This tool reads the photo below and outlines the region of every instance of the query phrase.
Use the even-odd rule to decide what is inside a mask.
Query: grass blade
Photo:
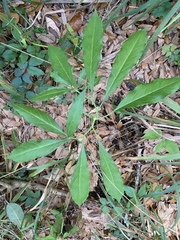
[[[144,11],[142,10],[146,10],[146,12],[151,12],[155,7],[164,2],[170,0],[159,0],[155,1],[153,0],[149,0],[143,4],[139,6],[139,7],[127,12],[123,14],[119,14],[120,11],[125,5],[129,0],[126,0],[122,2],[111,15],[108,19],[104,24],[104,28],[105,30],[110,23],[115,21],[121,18],[130,16],[138,14],[142,12]]]
[[[20,96],[20,95],[12,85],[8,82],[1,77],[3,76],[0,76],[0,87],[1,85],[4,90],[5,90],[9,93],[15,96]]]
[[[160,33],[166,29],[171,18],[177,13],[177,9],[179,9],[180,7],[180,0],[178,0],[176,4],[175,3],[173,7],[162,21],[161,23],[155,32],[150,39],[150,40],[146,46],[144,50],[143,55],[141,58],[141,59],[143,58],[150,47],[157,38]]]

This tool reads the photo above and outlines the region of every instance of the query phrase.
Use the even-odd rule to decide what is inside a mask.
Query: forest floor
[[[37,233],[42,239],[50,235],[50,228],[47,222],[54,225],[56,217],[51,211],[65,208],[63,215],[64,222],[63,233],[68,232],[71,227],[77,226],[80,230],[65,239],[122,239],[117,236],[113,236],[116,226],[113,231],[108,224],[114,218],[112,208],[106,215],[102,210],[102,205],[98,199],[106,197],[101,188],[101,183],[98,170],[98,150],[94,135],[89,133],[86,140],[86,149],[88,153],[88,164],[91,174],[91,190],[88,198],[82,206],[78,207],[71,199],[69,191],[68,182],[73,172],[74,166],[74,159],[78,158],[78,143],[73,141],[70,147],[72,154],[64,167],[59,166],[47,168],[31,177],[28,169],[35,166],[40,166],[50,161],[54,162],[67,156],[69,149],[59,148],[52,154],[27,163],[18,164],[6,159],[6,154],[10,153],[14,147],[13,133],[15,132],[19,142],[25,142],[31,139],[37,140],[49,138],[57,139],[58,135],[40,129],[31,125],[7,108],[10,97],[9,93],[0,89],[0,122],[1,142],[5,143],[5,148],[0,148],[0,169],[1,174],[0,181],[1,192],[0,197],[0,206],[3,211],[8,201],[9,203],[22,187],[29,181],[28,189],[34,192],[41,191],[41,202],[45,199],[46,205],[41,209]],[[166,106],[162,101],[158,103],[134,109],[134,113],[162,120],[162,122],[157,123],[133,116],[124,116],[120,118],[118,114],[113,114],[104,121],[98,123],[96,129],[105,147],[110,153],[120,170],[125,185],[138,189],[145,183],[152,189],[161,186],[162,191],[172,186],[172,175],[176,181],[180,181],[179,165],[159,165],[152,161],[139,161],[138,156],[152,155],[159,140],[149,140],[141,138],[147,130],[154,129],[162,130],[164,137],[173,140],[180,146],[180,128],[167,125],[168,119],[180,120],[180,116]],[[55,3],[41,3],[36,10],[29,11],[28,18],[32,23],[32,28],[41,24],[47,29],[47,33],[40,34],[32,32],[31,38],[40,40],[43,46],[49,44],[58,46],[62,44],[67,44],[66,49],[70,63],[74,68],[75,78],[84,66],[72,52],[73,45],[68,45],[66,22],[70,25],[74,32],[74,36],[82,36],[85,27],[95,8],[102,20],[108,19],[112,11],[117,7],[115,1],[96,4],[88,3],[79,5],[57,2]],[[162,47],[168,45],[179,46],[180,29],[176,28],[169,35],[160,34],[143,59],[131,71],[122,84],[105,104],[102,115],[110,113],[113,109],[136,85],[133,79],[148,83],[157,78],[170,78],[180,75],[180,68],[166,57]],[[140,29],[146,29],[149,39],[162,21],[148,12],[134,24],[133,22],[139,16],[121,18],[109,25],[104,33],[102,57],[98,72],[98,76],[103,76],[94,90],[94,99],[96,103],[100,102],[106,90],[106,84],[114,59],[122,44],[130,35]],[[180,220],[173,226],[177,216],[177,202],[176,193],[163,194],[160,199],[154,198],[145,198],[140,200],[156,225],[156,214],[158,214],[161,223],[166,231],[170,229],[167,235],[167,239],[179,239],[180,233]],[[68,94],[58,103],[54,100],[45,105],[40,103],[33,105],[44,109],[64,128],[68,111],[72,102],[72,96]],[[151,223],[146,220],[146,233],[141,233],[120,221],[122,226],[134,234],[134,238],[127,239],[151,239]],[[126,217],[141,230],[142,224],[138,207]],[[21,203],[24,211],[34,216],[39,212],[40,201],[34,207],[25,205],[25,201]],[[88,121],[84,116],[77,131],[77,137],[87,131]],[[13,77],[13,69],[8,65],[3,71],[3,75],[10,83]],[[50,76],[50,67],[48,63],[43,70],[46,74],[44,81],[50,85],[54,84]],[[31,228],[25,232],[23,239],[33,239],[33,233]],[[178,91],[170,97],[180,105],[180,92]],[[136,7],[129,4],[122,11],[129,11]],[[22,9],[26,4],[22,1],[15,1]],[[93,106],[85,105],[89,112],[93,111]],[[17,22],[21,23],[21,19],[16,16]],[[4,226],[8,231],[8,223],[5,227],[2,222],[2,229]],[[6,35],[1,41],[6,42]],[[28,7],[34,9],[31,3]],[[17,239],[12,237],[2,239]]]

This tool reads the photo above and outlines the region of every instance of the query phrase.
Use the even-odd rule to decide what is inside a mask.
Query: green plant
[[[79,36],[76,34],[75,33],[71,26],[68,24],[66,24],[67,30],[67,32],[59,41],[61,45],[61,47],[65,52],[65,50],[69,50],[72,49],[72,50],[73,55],[77,55],[81,50],[82,48],[81,44],[82,46],[82,40],[81,36]]]
[[[11,68],[14,73],[14,77],[12,80],[12,87],[22,96],[18,99],[24,100],[25,96],[27,98],[34,96],[34,92],[38,93],[48,88],[49,86],[50,85],[44,83],[44,78],[43,80],[44,72],[42,69],[46,70],[44,68],[47,64],[42,65],[44,61],[40,59],[46,59],[47,51],[48,50],[43,50],[38,46],[36,46],[28,45],[26,49],[23,49],[23,48],[20,44],[8,43],[8,47],[16,47],[16,49],[23,51],[19,54],[17,54],[14,50],[10,49],[6,49],[6,47],[1,47],[2,58],[2,62],[1,69],[3,72],[3,68],[8,64]],[[17,99],[17,96],[13,95],[13,93],[11,93],[12,97]],[[32,56],[30,56],[25,53],[22,53],[25,52],[25,51],[31,55]],[[33,88],[32,90],[30,89]]]
[[[151,14],[154,10],[157,15],[157,13],[155,9],[159,8],[160,12],[161,13],[157,12],[162,16],[163,13],[163,18],[161,22],[161,23],[148,41],[145,48],[142,56],[141,59],[144,57],[150,47],[157,38],[158,36],[161,32],[165,32],[165,34],[167,34],[177,27],[179,25],[180,21],[180,13],[176,10],[180,8],[180,0],[177,0],[179,1],[173,3],[169,9],[169,0],[160,0],[156,1],[152,0],[145,1],[145,3],[130,11],[120,14],[120,12],[123,8],[123,7],[127,5],[128,1],[129,0],[125,0],[120,4],[117,7],[111,14],[104,22],[104,29],[106,29],[109,24],[114,21],[123,17],[134,16],[137,14],[141,14],[137,18],[133,23],[137,22],[139,20],[147,13]],[[165,5],[168,6],[169,10],[169,11],[165,10]]]
[[[154,151],[155,153],[159,153],[164,149],[169,153],[177,153],[179,152],[179,148],[177,143],[176,142],[172,140],[167,138],[168,137],[163,137],[162,131],[160,130],[150,130],[145,133],[145,134],[142,138],[150,140],[153,140],[160,139],[159,143],[156,146]]]
[[[131,0],[131,4],[136,5],[140,5],[138,4],[143,3],[143,0]]]
[[[29,36],[33,30],[26,31],[22,29],[16,24],[14,20],[10,20],[6,18],[3,14],[0,14],[0,18],[2,21],[2,26],[1,24],[2,31],[10,31],[9,36],[5,36],[9,33],[4,33],[5,37],[10,38],[6,43],[0,42],[0,52],[1,56],[0,63],[0,69],[3,73],[8,65],[11,77],[12,88],[16,91],[10,91],[11,98],[22,101],[31,97],[34,96],[34,92],[38,93],[48,88],[50,86],[45,83],[44,77],[47,64],[47,49],[40,46],[39,42],[31,42]],[[7,83],[1,82],[2,88],[6,87]],[[20,52],[20,54],[17,53]]]
[[[173,44],[169,45],[166,45],[162,47],[162,49],[165,54],[165,56],[169,58],[170,62],[174,63],[176,65],[180,65],[180,49],[179,49]]]
[[[108,193],[119,202],[124,194],[124,185],[118,168],[114,162],[111,156],[106,150],[101,141],[96,131],[96,123],[108,116],[100,116],[100,112],[106,100],[110,97],[142,55],[147,38],[144,30],[138,31],[129,37],[129,39],[123,43],[122,48],[117,55],[111,71],[110,77],[107,82],[106,91],[101,103],[97,105],[93,99],[93,93],[94,87],[100,80],[96,75],[101,56],[103,29],[101,20],[95,11],[84,32],[82,43],[84,65],[87,78],[83,81],[78,82],[74,79],[72,69],[65,54],[60,48],[53,46],[48,46],[48,55],[53,69],[59,77],[55,79],[61,86],[47,89],[31,99],[32,102],[44,101],[70,92],[75,97],[68,113],[66,124],[66,130],[63,130],[48,114],[41,110],[21,104],[17,104],[11,103],[11,107],[21,116],[25,118],[30,123],[45,130],[58,134],[60,139],[46,139],[39,141],[31,140],[21,144],[15,149],[11,153],[8,157],[16,162],[26,162],[47,155],[52,152],[58,147],[63,145],[68,146],[72,141],[77,140],[81,149],[79,156],[70,184],[70,190],[73,200],[80,206],[88,196],[90,185],[90,174],[87,161],[85,139],[88,134],[93,132],[99,147],[100,167],[104,184]],[[169,79],[157,79],[147,84],[140,84],[124,98],[112,113],[116,113],[121,115],[126,114],[132,114],[124,110],[136,107],[151,103],[156,103],[173,93],[180,87],[180,77],[174,77]],[[82,118],[83,114],[91,120],[91,125],[88,130],[83,133],[81,137],[75,137],[74,134],[78,131],[78,127]],[[84,103],[88,101],[94,106],[95,115],[84,111]]]
[[[101,207],[104,214],[107,214],[108,221],[107,225],[109,230],[111,234],[122,239],[142,239],[140,240],[149,239],[167,239],[167,231],[173,231],[174,222],[172,228],[166,229],[165,228],[161,219],[158,215],[157,211],[149,208],[145,206],[144,202],[148,201],[148,198],[152,203],[154,197],[154,203],[161,201],[161,197],[164,203],[164,194],[171,193],[169,196],[173,195],[173,191],[178,191],[178,186],[176,182],[170,189],[162,190],[163,186],[158,184],[154,189],[153,184],[143,183],[137,191],[132,187],[125,185],[125,193],[120,202],[118,202],[107,195],[107,193],[102,185],[101,186],[106,198],[100,198]],[[148,233],[147,222],[149,222],[150,229],[150,236]],[[167,194],[165,197],[169,197]]]
[[[31,206],[35,206],[37,204],[41,194],[40,191],[40,190],[35,191],[37,192],[33,192],[29,189],[26,189],[26,190],[25,194],[20,197],[19,199],[21,202],[25,202],[26,207]]]
[[[35,239],[40,240],[58,240],[60,235],[61,237],[62,235],[63,240],[64,239],[71,236],[73,234],[79,230],[80,229],[76,226],[71,227],[68,231],[65,231],[63,230],[64,226],[64,218],[62,213],[64,209],[60,209],[58,210],[52,210],[51,212],[55,217],[55,221],[53,225],[49,224],[48,224],[50,228],[50,235],[45,237],[46,238],[40,238],[38,237]]]
[[[164,2],[155,9],[154,9],[152,13],[155,17],[160,18],[166,16],[170,9],[172,5],[172,3],[168,1],[169,2]]]
[[[16,235],[16,239],[22,239],[23,235],[23,232],[28,229],[32,227],[33,225],[33,218],[31,213],[28,214],[23,212],[23,210],[19,204],[13,202],[9,203],[8,203],[6,207],[6,214],[9,220],[13,225],[14,226],[10,228],[13,229],[17,236]],[[5,228],[5,230],[3,234],[6,236],[8,236],[8,230],[7,228],[7,232]],[[10,231],[13,235],[12,229],[11,231]],[[8,222],[7,219],[6,221]],[[4,215],[3,213],[2,215]]]

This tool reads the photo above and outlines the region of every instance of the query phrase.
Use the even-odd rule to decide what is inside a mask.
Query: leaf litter
[[[77,207],[73,202],[69,203],[69,195],[67,185],[67,179],[70,179],[74,168],[74,164],[78,157],[78,146],[77,142],[73,142],[70,148],[63,148],[59,147],[54,154],[36,160],[26,165],[19,166],[19,169],[43,165],[44,163],[53,162],[65,157],[71,152],[68,161],[64,163],[64,167],[48,168],[41,172],[33,183],[31,189],[36,189],[36,184],[43,192],[50,178],[49,173],[53,176],[51,180],[52,184],[51,189],[53,194],[56,188],[61,194],[61,190],[67,194],[65,198],[60,195],[53,197],[49,194],[46,196],[50,203],[42,213],[46,218],[42,223],[42,227],[46,228],[45,220],[48,219],[53,224],[54,220],[50,211],[53,208],[58,208],[61,206],[67,206],[67,211],[64,216],[65,224],[76,225],[81,229],[77,233],[66,239],[94,239],[94,233],[101,239],[120,239],[115,237],[110,236],[108,223],[111,215],[103,215],[98,199],[104,195],[99,187],[99,180],[98,169],[99,163],[98,146],[92,131],[88,135],[85,142],[88,155],[88,164],[91,176],[91,192],[89,198],[81,207]],[[139,155],[146,156],[154,153],[155,147],[160,140],[142,140],[142,135],[146,129],[161,129],[163,133],[162,137],[167,138],[180,144],[179,128],[171,128],[165,124],[162,126],[159,124],[141,120],[135,117],[123,117],[121,120],[115,113],[96,124],[96,130],[103,144],[113,158],[120,170],[123,180],[126,185],[139,188],[143,182],[152,183],[152,191],[160,185],[164,191],[173,185],[172,178],[167,174],[172,174],[175,180],[179,181],[179,165],[159,165],[150,161],[138,162],[132,159]],[[31,26],[39,26],[43,23],[48,33],[37,35],[35,36],[42,42],[55,45],[60,39],[64,37],[68,30],[65,23],[68,23],[72,29],[74,34],[81,35],[87,22],[95,7],[102,18],[109,6],[107,3],[78,5],[70,4],[52,3],[50,4],[40,3],[38,7],[30,3],[28,16]],[[180,74],[178,67],[170,64],[161,49],[164,45],[173,43],[178,47],[179,39],[179,30],[174,30],[171,34],[164,36],[160,34],[157,40],[151,47],[144,58],[129,74],[121,86],[115,92],[105,104],[100,114],[102,116],[108,114],[123,98],[136,85],[133,80],[138,80],[147,83],[151,82],[155,78],[165,78],[177,76]],[[149,37],[153,34],[159,24],[159,20],[148,14],[134,24],[135,17],[131,17],[120,19],[109,25],[106,30],[103,37],[103,57],[98,72],[98,76],[102,75],[101,81],[95,88],[93,97],[96,104],[100,104],[104,96],[106,87],[106,82],[109,75],[113,61],[123,42],[133,33],[139,29],[147,29]],[[0,148],[1,156],[0,164],[2,171],[6,173],[6,168],[4,162],[6,154],[10,153],[13,148],[13,144],[11,136],[14,132],[19,142],[25,142],[30,139],[39,140],[48,138],[57,139],[57,135],[43,130],[27,124],[24,120],[5,108],[10,96],[3,91],[0,91],[0,130],[5,139],[6,149]],[[180,235],[180,221],[172,228],[177,212],[177,201],[169,192],[159,200],[152,198],[143,200],[143,204],[149,211],[151,219],[155,219],[154,209],[158,214],[166,231],[170,229],[167,236],[170,239]],[[45,107],[41,104],[35,104],[39,108],[45,109],[61,127],[64,131],[70,102],[72,101],[71,96],[67,95],[66,103],[57,104],[54,100]],[[179,119],[179,116],[160,103],[143,107],[136,110],[137,113],[142,113],[148,117],[152,117],[162,119]],[[69,53],[69,61],[73,66],[77,76],[82,67],[82,63],[72,57],[71,49],[66,48]],[[84,116],[81,122],[77,135],[85,133],[91,121]],[[152,231],[148,217],[146,220],[148,238],[152,237]],[[85,110],[93,115],[94,108],[86,102]],[[4,193],[15,192],[5,186],[0,180],[0,184],[3,188]],[[170,97],[179,104],[180,97],[178,92]],[[42,238],[50,233],[47,231],[39,234]],[[13,163],[10,162],[8,168],[13,170]],[[135,182],[140,169],[139,182]],[[21,1],[19,6],[24,7],[26,3]],[[11,81],[11,77],[4,72],[3,74]],[[136,214],[140,214],[137,208]],[[21,21],[15,17],[16,21]],[[125,223],[123,227],[127,227]]]

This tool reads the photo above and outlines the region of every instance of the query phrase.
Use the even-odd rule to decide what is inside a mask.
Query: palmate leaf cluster
[[[11,153],[8,157],[16,162],[27,162],[46,155],[52,152],[61,145],[68,144],[74,139],[74,134],[77,130],[84,113],[84,103],[87,98],[93,101],[92,98],[94,87],[99,80],[96,76],[101,57],[103,30],[102,22],[96,11],[87,25],[83,35],[82,49],[86,80],[82,81],[76,81],[73,76],[73,70],[64,51],[60,47],[52,46],[48,46],[48,57],[54,71],[53,75],[56,82],[60,86],[49,88],[30,100],[33,102],[45,101],[70,92],[75,97],[69,110],[66,123],[66,130],[61,129],[60,127],[48,114],[41,110],[21,104],[12,104],[12,107],[27,121],[35,126],[42,128],[47,131],[59,134],[60,140],[46,139],[39,141],[31,140],[20,145],[15,149]],[[141,57],[143,53],[146,44],[147,38],[145,30],[140,30],[133,34],[122,44],[122,48],[117,55],[112,68],[111,73],[107,81],[106,91],[101,107],[105,102],[121,83]],[[176,77],[169,79],[157,79],[147,84],[140,84],[124,98],[114,110],[117,114],[127,108],[132,108],[150,103],[157,103],[167,96],[175,92],[180,86],[180,77]],[[101,142],[99,137],[96,134],[99,147],[100,168],[104,184],[107,191],[115,200],[120,201],[124,193],[124,184],[119,170],[112,158]],[[86,154],[86,147],[83,139],[78,139],[81,149],[74,172],[71,179],[70,186],[71,195],[74,201],[80,206],[88,196],[90,188],[90,172],[88,168],[88,162]],[[95,118],[89,114],[87,116],[92,119],[92,126],[89,128],[94,130],[95,120],[98,120],[98,112],[100,107],[93,103],[97,113]]]

